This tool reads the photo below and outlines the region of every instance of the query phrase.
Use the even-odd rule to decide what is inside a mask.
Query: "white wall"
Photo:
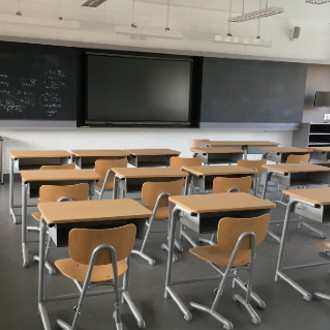
[[[206,138],[214,140],[266,140],[279,142],[282,146],[287,146],[291,145],[292,139],[292,133],[288,131],[279,132],[277,131],[266,131],[236,130],[226,131],[218,129],[112,129],[75,128],[71,129],[1,129],[1,134],[4,138],[3,154],[4,156],[4,173],[8,173],[9,163],[8,150],[37,149],[108,149],[141,148],[168,148],[177,150],[182,152],[182,156],[190,157],[192,154],[189,150],[189,140],[193,138]]]

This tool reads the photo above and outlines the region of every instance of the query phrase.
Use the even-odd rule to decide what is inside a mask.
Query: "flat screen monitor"
[[[141,56],[98,54],[90,53],[86,55],[87,71],[87,98],[84,124],[94,126],[100,125],[105,126],[162,126],[189,127],[191,123],[191,82],[192,60],[188,58]]]

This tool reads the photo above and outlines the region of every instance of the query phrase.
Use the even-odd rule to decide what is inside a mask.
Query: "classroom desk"
[[[98,149],[100,150],[94,149],[92,150],[70,150],[71,154],[72,154],[73,160],[74,163],[81,168],[94,168],[95,162],[98,159],[118,159],[127,158],[130,154],[126,151],[122,150]]]
[[[179,156],[182,152],[170,149],[125,149],[130,155],[128,158],[128,162],[132,165],[136,167],[150,167],[165,166],[169,166],[171,156]]]
[[[180,309],[183,313],[186,320],[191,320],[192,316],[190,311],[184,304],[177,293],[173,289],[174,285],[182,284],[192,282],[192,279],[186,279],[172,280],[174,239],[175,235],[176,225],[179,221],[186,226],[198,233],[216,232],[219,219],[226,217],[251,217],[269,213],[271,209],[275,207],[275,204],[269,201],[261,199],[246,193],[236,193],[226,193],[178,196],[171,196],[168,198],[173,209],[171,214],[170,223],[169,250],[167,262],[165,289],[165,298],[171,296]],[[180,217],[181,212],[185,215]]]
[[[330,158],[330,147],[308,147],[308,149],[312,150],[311,156],[311,160],[318,162],[322,162],[326,163],[329,162]]]
[[[39,257],[38,298],[38,307],[44,329],[51,330],[49,318],[45,305],[47,301],[57,301],[65,299],[77,297],[76,294],[52,297],[46,297],[45,286],[45,236],[47,227],[49,227],[52,238],[56,238],[55,242],[61,245],[67,245],[68,231],[74,227],[107,228],[132,223],[136,224],[138,228],[144,225],[146,219],[150,217],[152,213],[136,201],[129,199],[123,199],[119,200],[105,200],[79,201],[60,203],[56,202],[50,203],[39,203],[38,207],[42,215],[40,225]],[[123,283],[123,298],[127,303],[137,321],[139,327],[145,327],[145,323],[140,313],[127,292],[128,286],[128,273],[125,273]]]
[[[268,148],[262,148],[260,149],[264,152],[263,154],[263,158],[278,163],[285,163],[287,159],[290,154],[297,154],[295,155],[311,153],[313,151],[311,150],[306,148],[288,147],[270,147]]]
[[[17,171],[35,169],[39,169],[43,165],[59,165],[68,163],[72,154],[64,150],[10,150],[9,153],[10,160],[9,169],[9,214],[12,218],[14,223],[19,223],[15,212],[15,208],[21,207],[21,205],[16,205],[14,198],[14,191],[13,187],[14,183],[14,176],[15,170]]]
[[[238,160],[243,158],[244,151],[237,148],[229,147],[211,147],[213,148],[205,147],[200,147],[198,148],[193,148],[192,150],[194,154],[193,157],[197,157],[200,158],[205,165],[213,164],[230,163],[236,163]]]
[[[298,265],[289,265],[283,266],[283,260],[286,240],[291,213],[294,213],[321,223],[328,221],[330,221],[330,188],[326,187],[327,188],[317,188],[299,189],[285,190],[283,193],[287,195],[290,199],[286,211],[284,223],[282,231],[275,277],[276,283],[280,277],[281,278],[297,291],[302,294],[303,298],[308,301],[312,300],[313,295],[284,273],[284,271],[295,269],[300,269],[319,266],[327,264],[330,264],[330,261],[326,262],[325,261]],[[304,248],[302,246],[302,254]],[[322,299],[322,296],[318,297]]]
[[[269,141],[258,141],[254,140],[252,141],[214,141],[210,141],[201,143],[203,145],[201,146],[210,147],[237,147],[245,151],[245,156],[248,154],[262,154],[261,148],[264,147],[278,146],[279,144],[280,143]]]
[[[113,195],[114,199],[121,198],[125,197],[126,193],[135,192],[141,192],[141,189],[144,182],[151,181],[171,181],[187,177],[187,173],[180,169],[172,168],[142,168],[113,168],[112,170],[114,173],[114,180]]]
[[[186,185],[186,189],[185,194],[188,194],[188,190],[189,186],[200,189],[202,191],[212,190],[213,181],[215,177],[225,176],[226,177],[235,177],[250,176],[248,175],[254,176],[256,172],[252,169],[239,166],[183,166],[182,169],[188,173]]]
[[[271,181],[290,187],[290,186],[299,185],[305,186],[311,184],[330,184],[330,168],[323,166],[307,163],[292,163],[290,164],[277,164],[271,165],[267,164],[262,166],[267,170],[265,183],[263,189],[262,198],[266,197],[268,182]]]
[[[49,184],[58,185],[63,185],[87,182],[90,187],[90,196],[94,195],[95,183],[99,178],[99,175],[93,170],[44,170],[27,170],[25,171],[21,171],[22,187],[22,236],[22,245],[23,267],[28,267],[29,263],[28,255],[27,238],[27,202],[28,196],[31,198],[35,198],[39,197],[39,190],[40,186]]]

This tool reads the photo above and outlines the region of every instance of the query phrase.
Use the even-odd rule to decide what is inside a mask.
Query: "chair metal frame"
[[[119,286],[119,278],[117,260],[117,253],[116,249],[113,245],[106,243],[102,243],[93,249],[88,265],[88,269],[84,280],[81,284],[78,280],[73,280],[77,287],[80,293],[78,302],[74,309],[75,311],[71,326],[61,319],[57,319],[58,326],[65,330],[76,330],[81,317],[82,309],[84,301],[87,296],[104,294],[109,293],[114,293],[115,296],[114,301],[114,305],[115,309],[113,315],[116,327],[116,330],[123,330],[123,326],[121,318],[121,305],[125,302],[127,302],[133,314],[137,321],[137,324],[140,329],[144,329],[146,325],[140,313],[131,299],[128,292],[128,287],[129,255],[124,257],[127,264],[127,268],[123,274],[124,278],[122,287]],[[97,264],[97,258],[102,251],[106,250],[109,251],[111,257],[109,261],[109,265],[111,263],[113,275],[113,279],[96,283],[91,283],[91,278],[94,266]],[[88,290],[98,285],[103,285],[108,284],[112,286],[114,290],[94,291],[89,294]],[[126,227],[126,228],[134,226],[132,223],[124,226],[110,229],[110,230],[122,228]],[[134,233],[134,239],[135,241],[136,227]],[[72,229],[78,231],[82,229]],[[105,266],[105,263],[101,264]]]
[[[236,293],[233,296],[234,301],[238,302],[246,309],[250,316],[253,324],[261,324],[261,319],[257,312],[253,308],[251,303],[254,302],[261,309],[266,309],[266,304],[252,289],[252,282],[254,261],[256,246],[262,243],[266,234],[261,238],[258,244],[257,241],[256,234],[251,230],[247,230],[240,233],[237,239],[224,272],[220,267],[206,260],[205,261],[217,271],[219,272],[221,280],[217,289],[216,290],[216,295],[210,307],[194,302],[190,302],[190,306],[193,308],[207,313],[223,324],[223,327],[228,330],[234,329],[233,323],[217,311],[224,289],[225,283],[228,278],[232,278],[232,288],[235,289],[236,285],[243,290],[245,294],[245,299],[240,294]],[[246,238],[250,238],[250,255],[249,262],[241,266],[234,267],[234,262],[240,249],[242,243]],[[249,276],[245,284],[238,276],[240,270],[247,270]],[[232,222],[240,218],[224,218],[219,221],[218,232],[221,230],[221,221],[226,219]],[[263,217],[268,218],[268,225],[269,223],[269,213],[261,216],[250,218],[251,220]],[[239,220],[247,220],[247,218]]]
[[[109,182],[109,180],[111,176],[112,168],[117,167],[123,167],[124,162],[127,168],[128,162],[127,158],[124,158],[120,159],[99,159],[95,161],[95,171],[97,171],[97,164],[100,163],[105,163],[110,165],[106,171],[104,178],[100,178],[100,181],[104,180],[100,189],[99,189],[96,184],[95,192],[99,195],[99,201],[103,198],[104,193],[107,189],[106,187]],[[113,183],[112,185],[112,190],[113,188]]]
[[[157,218],[157,213],[160,207],[164,200],[168,199],[173,193],[165,191],[159,194],[154,205],[151,217],[146,221],[147,230],[145,234],[140,249],[132,249],[132,254],[138,255],[143,259],[147,261],[151,266],[155,265],[156,263],[155,259],[151,257],[147,254],[144,251],[151,232],[151,228],[154,222]],[[142,187],[142,193],[144,188],[149,185],[161,185],[162,182],[145,182]],[[179,179],[181,180],[176,180],[168,182],[169,181],[163,183],[167,185],[173,183],[174,184],[182,181],[182,190],[184,186],[184,179]],[[175,244],[178,251],[182,252],[183,250],[180,243],[176,239]],[[167,244],[162,244],[161,247],[164,250],[168,251],[168,247]],[[167,215],[170,215],[170,209],[168,204],[167,206],[169,211]],[[166,220],[164,219],[157,219],[159,220]],[[175,261],[177,259],[174,257]],[[168,223],[169,226],[169,220]],[[143,201],[143,196],[142,200]]]

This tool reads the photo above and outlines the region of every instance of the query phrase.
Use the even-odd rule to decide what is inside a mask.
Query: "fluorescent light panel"
[[[14,15],[0,14],[0,22],[8,23],[23,24],[36,25],[50,27],[58,28],[71,29],[79,29],[81,24],[77,21],[64,20],[54,19],[41,18],[31,17],[27,17],[19,15]]]
[[[251,20],[259,19],[275,15],[280,14],[284,12],[284,9],[280,7],[270,7],[262,9],[246,13],[243,14],[239,16],[231,17],[228,20],[228,22],[243,22]]]
[[[270,47],[272,46],[272,42],[271,40],[267,40],[260,38],[254,37],[238,36],[218,35],[214,35],[214,42],[231,44],[248,46],[263,47]]]
[[[159,29],[141,28],[137,28],[126,26],[115,26],[115,33],[121,35],[127,35],[133,38],[136,37],[146,38],[147,37],[163,38],[172,39],[182,39],[184,34],[180,31],[166,30]]]
[[[106,1],[107,0],[87,0],[83,1],[81,5],[84,6],[89,7],[93,7],[93,8],[97,7],[102,4],[102,3]]]
[[[322,4],[330,2],[330,0],[305,0],[306,3],[317,4]]]

